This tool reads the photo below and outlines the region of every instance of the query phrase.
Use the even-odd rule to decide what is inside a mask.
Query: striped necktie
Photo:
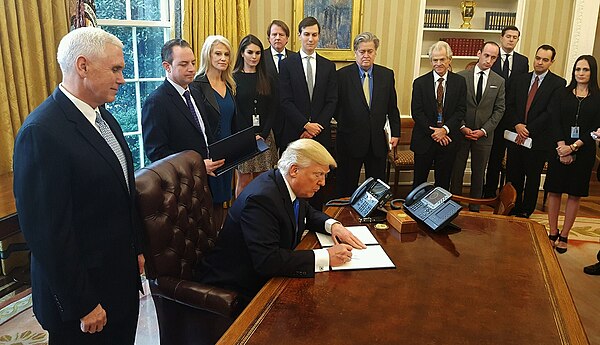
[[[129,184],[128,171],[126,159],[124,153],[117,140],[114,134],[98,110],[96,110],[96,115],[95,124],[99,129],[101,135],[112,150],[118,159],[122,169],[126,182],[127,187],[129,191]]]

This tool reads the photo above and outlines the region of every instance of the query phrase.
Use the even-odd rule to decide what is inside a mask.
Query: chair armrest
[[[189,306],[195,308],[200,309],[221,315],[225,317],[234,318],[240,313],[243,308],[243,303],[241,303],[237,292],[201,283],[186,280],[182,280],[171,277],[161,277],[150,281],[153,294],[161,296]]]

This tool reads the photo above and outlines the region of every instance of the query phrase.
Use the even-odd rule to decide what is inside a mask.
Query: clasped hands
[[[322,131],[323,127],[323,126],[318,123],[315,123],[309,122],[304,126],[304,130],[301,135],[300,138],[306,138],[311,139],[317,136]]]
[[[485,134],[481,129],[473,130],[465,126],[466,127],[461,128],[461,131],[467,140],[477,141],[477,140],[485,135]]]
[[[351,260],[352,256],[352,248],[365,249],[366,247],[363,242],[359,240],[359,239],[340,223],[334,223],[331,228],[331,234],[334,244],[335,245],[327,249],[329,255],[330,267],[339,266]]]
[[[446,146],[450,143],[452,142],[451,138],[447,135],[448,133],[445,128],[441,127],[434,127],[430,126],[429,128],[434,131],[431,135],[431,138],[442,146]]]
[[[560,142],[557,147],[556,150],[559,157],[559,161],[563,164],[568,165],[574,162],[574,158],[572,155],[573,151],[571,145],[567,145],[563,142]]]

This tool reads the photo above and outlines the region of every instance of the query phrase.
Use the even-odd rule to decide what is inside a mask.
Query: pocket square
[[[490,85],[490,88],[492,89],[496,89],[499,87],[495,85]]]

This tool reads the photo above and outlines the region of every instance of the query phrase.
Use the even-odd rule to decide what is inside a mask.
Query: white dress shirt
[[[85,117],[100,134],[100,130],[97,126],[95,121],[96,119],[96,111],[98,111],[98,108],[94,109],[88,104],[78,98],[65,89],[61,82],[59,88],[65,95],[77,108],[81,112],[82,112]]]
[[[281,53],[277,52],[271,45],[270,49],[273,60],[277,71],[279,72],[279,59],[277,55],[278,54],[282,54],[281,61],[287,58],[286,51],[285,47]]]

